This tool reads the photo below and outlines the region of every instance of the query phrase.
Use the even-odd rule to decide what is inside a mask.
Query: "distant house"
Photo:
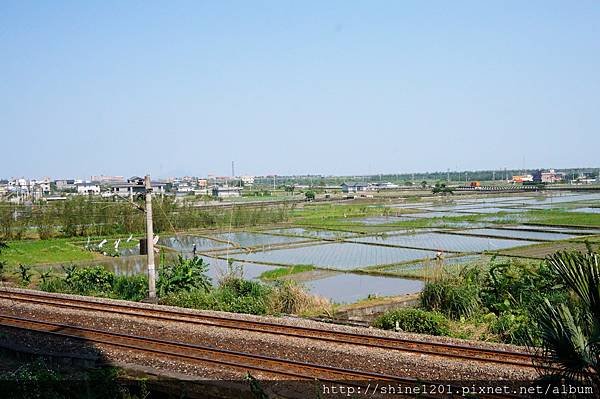
[[[8,180],[0,180],[0,197],[8,192]]]
[[[59,180],[55,180],[56,188],[59,191],[63,191],[76,189],[76,181],[73,179],[63,179]]]
[[[232,197],[240,197],[241,195],[241,188],[239,187],[225,186],[214,186],[212,190],[212,193],[213,197],[221,198]]]
[[[376,182],[378,183],[373,183],[373,186],[377,189],[395,189],[399,188],[399,186],[390,182]]]
[[[101,190],[99,184],[90,182],[91,183],[80,183],[76,184],[77,193],[81,195],[99,195]]]
[[[111,194],[121,196],[131,196],[138,194],[145,194],[145,179],[137,176],[135,176],[128,179],[127,182],[113,183],[108,185],[109,190]],[[158,194],[165,194],[165,189],[166,183],[155,181],[151,181],[151,185],[153,190],[153,193]]]
[[[357,183],[346,183],[346,182],[341,185],[342,192],[347,193],[353,193],[357,192],[366,191],[369,189],[369,185],[366,183],[361,182]]]
[[[240,178],[245,186],[251,186],[253,185],[255,181],[255,177],[253,176],[241,176]]]

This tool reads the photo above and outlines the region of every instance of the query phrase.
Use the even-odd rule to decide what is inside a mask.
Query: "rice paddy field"
[[[432,267],[451,269],[466,264],[487,263],[492,255],[540,259],[560,249],[586,250],[586,240],[600,246],[600,193],[581,193],[570,192],[552,195],[531,194],[458,196],[454,199],[443,197],[412,203],[388,200],[363,206],[352,204],[307,204],[297,211],[292,219],[283,225],[225,231],[211,231],[200,234],[179,234],[160,238],[158,245],[169,255],[192,256],[193,248],[210,266],[209,275],[217,281],[232,264],[242,268],[245,278],[259,278],[263,272],[282,267],[309,265],[311,272],[301,273],[303,284],[314,293],[328,297],[335,302],[353,302],[373,295],[386,296],[419,292]],[[102,265],[121,274],[144,273],[144,257],[136,255],[137,247],[122,250],[120,258],[100,259]],[[88,253],[81,260],[92,261],[95,257]],[[65,250],[76,251],[73,247],[61,242]],[[78,260],[76,254],[68,259]]]

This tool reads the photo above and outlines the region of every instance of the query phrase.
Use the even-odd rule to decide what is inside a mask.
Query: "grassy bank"
[[[579,226],[600,227],[600,214],[577,212],[568,212],[560,210],[550,209],[552,210],[539,210],[531,211],[527,213],[530,223],[553,225],[574,226]]]
[[[296,274],[311,271],[316,269],[313,265],[295,265],[291,267],[283,267],[272,270],[264,271],[259,277],[260,279],[265,280],[275,280],[292,275]]]
[[[423,332],[419,329],[426,328],[431,333],[461,338],[503,342],[522,345],[534,343],[540,337],[537,328],[532,322],[532,316],[546,299],[554,304],[569,303],[569,296],[560,279],[548,266],[545,261],[537,261],[507,258],[499,259],[492,258],[487,264],[478,264],[466,265],[450,271],[445,271],[433,280],[427,283],[420,295],[420,311],[397,311],[387,314],[376,321],[375,325],[393,330],[397,320],[400,328],[406,331]]]
[[[7,241],[8,248],[2,252],[2,259],[6,262],[8,267],[22,264],[33,265],[37,264],[56,263],[60,262],[65,263],[98,259],[101,255],[86,250],[81,246],[75,244],[66,239],[53,239],[49,240],[31,240]]]

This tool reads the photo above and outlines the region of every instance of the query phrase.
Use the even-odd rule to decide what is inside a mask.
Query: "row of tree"
[[[63,201],[30,205],[20,205],[8,203],[0,203],[0,237],[7,239],[19,239],[35,232],[42,239],[53,237],[96,236],[130,233],[142,233],[145,229],[145,215],[143,211],[143,201],[136,204],[125,202],[78,196]],[[237,206],[229,208],[199,208],[191,204],[177,204],[172,197],[154,198],[153,216],[155,232],[176,231],[195,228],[230,226],[239,227],[281,222],[286,220],[293,205],[284,204],[277,206]]]

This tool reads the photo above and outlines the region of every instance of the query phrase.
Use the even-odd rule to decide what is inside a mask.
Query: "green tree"
[[[576,304],[569,306],[563,303],[553,305],[546,298],[536,317],[539,326],[542,342],[542,347],[550,362],[560,365],[560,371],[555,371],[547,377],[558,380],[564,380],[595,385],[597,390],[600,385],[600,256],[596,253],[558,252],[547,259],[548,263],[564,281],[576,299]]]
[[[445,183],[443,183],[437,182],[431,191],[435,194],[439,193],[444,195],[448,194],[452,194],[453,192],[451,188],[447,187]]]
[[[313,201],[315,198],[315,192],[311,190],[305,192],[305,197],[307,201]]]
[[[6,265],[6,261],[4,261],[0,259],[0,278],[2,274]],[[0,256],[2,253],[2,251],[8,248],[8,246],[5,242],[1,241],[0,242]]]
[[[160,297],[174,292],[183,291],[189,291],[195,289],[200,289],[208,292],[211,287],[211,279],[206,274],[208,268],[208,264],[204,262],[202,258],[198,257],[194,257],[190,259],[184,259],[180,254],[176,263],[159,267],[159,277],[157,283],[157,291]]]

